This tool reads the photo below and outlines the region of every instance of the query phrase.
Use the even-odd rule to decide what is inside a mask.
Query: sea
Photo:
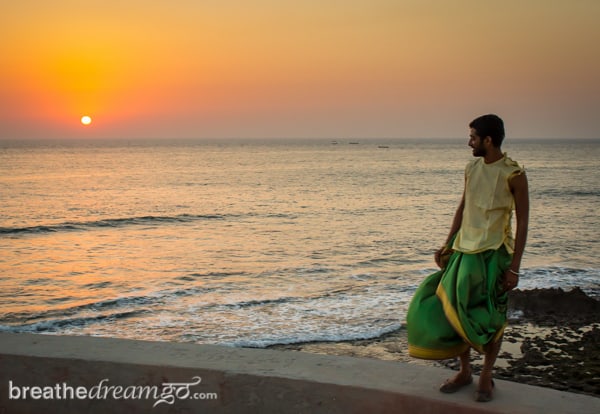
[[[132,140],[2,141],[0,145],[0,331],[64,335],[83,335],[252,347],[313,341],[339,341],[374,338],[403,328],[409,301],[420,281],[436,270],[432,254],[446,238],[463,190],[465,165],[473,158],[466,138],[458,139],[342,139]],[[502,149],[527,169],[531,206],[528,243],[522,265],[521,289],[579,287],[592,297],[600,297],[600,139],[508,139]]]

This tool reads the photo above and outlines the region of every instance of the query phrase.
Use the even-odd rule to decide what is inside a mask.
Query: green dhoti
[[[454,252],[445,268],[427,277],[417,289],[410,304],[407,315],[408,344],[410,356],[425,359],[443,359],[455,357],[471,347],[484,354],[487,345],[500,339],[506,325],[507,293],[503,292],[501,280],[513,257],[502,245],[498,250],[490,250],[475,254],[468,254],[460,252]]]

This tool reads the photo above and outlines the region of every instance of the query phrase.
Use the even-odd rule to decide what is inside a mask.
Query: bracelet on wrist
[[[521,274],[511,269],[508,269],[508,271],[517,276],[521,276],[519,275]]]

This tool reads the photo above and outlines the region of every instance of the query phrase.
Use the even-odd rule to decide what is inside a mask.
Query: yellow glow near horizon
[[[26,0],[7,3],[0,18],[0,36],[3,40],[0,65],[0,136],[78,135],[71,122],[84,109],[103,119],[92,131],[99,136],[173,136],[175,130],[179,136],[457,136],[472,117],[484,112],[496,112],[505,117],[512,134],[535,135],[558,134],[593,135],[598,133],[595,119],[600,103],[600,55],[593,53],[600,41],[600,1],[557,2],[508,0],[499,5],[473,0],[392,1],[374,0],[279,2],[273,0],[185,2],[174,8],[165,3],[134,0],[123,3],[97,0],[45,2]]]
[[[92,120],[91,117],[86,115],[81,117],[81,123],[86,126],[91,124]]]

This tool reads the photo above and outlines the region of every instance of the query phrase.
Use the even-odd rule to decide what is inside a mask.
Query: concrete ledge
[[[497,380],[495,398],[491,403],[476,403],[472,400],[475,384],[452,395],[440,394],[436,387],[450,374],[447,370],[401,363],[345,357],[336,357],[284,351],[233,348],[205,345],[140,341],[106,338],[0,333],[0,413],[36,413],[40,412],[75,413],[176,413],[218,412],[223,413],[527,413],[600,413],[600,398],[563,392]],[[68,387],[81,387],[107,398],[77,400],[69,395]],[[155,386],[159,391],[157,398],[130,398],[135,386]],[[24,391],[23,387],[37,386],[43,397],[65,392],[60,400],[32,399],[32,388]],[[169,404],[169,396],[184,395],[188,391],[201,397],[217,399],[175,399]],[[119,400],[111,396],[117,386],[123,387]],[[29,392],[27,400],[20,399],[24,392]],[[160,398],[166,401],[152,407]]]

